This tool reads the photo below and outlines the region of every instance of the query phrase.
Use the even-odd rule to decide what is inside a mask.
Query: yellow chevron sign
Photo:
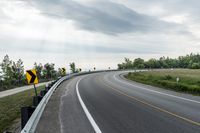
[[[34,69],[30,70],[27,70],[26,73],[26,77],[28,84],[38,84],[38,76],[37,78],[36,70]]]
[[[66,75],[66,68],[61,68],[61,71],[62,75]]]

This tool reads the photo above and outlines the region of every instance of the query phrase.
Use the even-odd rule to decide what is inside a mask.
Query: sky
[[[191,53],[198,53],[200,50],[200,0],[0,0],[0,59],[2,59],[7,53],[14,62],[21,58],[24,62],[25,69],[29,69],[33,67],[34,62],[43,63],[43,64],[48,62],[56,64],[56,68],[61,67],[69,67],[69,62],[75,62],[77,66],[85,70],[91,69],[95,67],[98,69],[117,68],[117,64],[122,62],[126,56],[131,59],[139,57],[143,58],[147,60],[151,58],[158,58],[162,56],[168,56],[174,58]]]

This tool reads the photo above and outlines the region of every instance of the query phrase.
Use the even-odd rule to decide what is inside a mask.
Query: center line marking
[[[109,86],[107,82],[107,84],[102,81],[103,84],[113,90],[121,94],[122,95],[123,95],[131,99],[141,103],[148,106],[158,110],[160,111],[168,114],[183,120],[191,124],[198,126],[200,126],[200,123],[198,122],[196,122],[187,118],[180,116],[171,112],[156,106],[145,101],[139,99],[135,97],[129,95],[115,88],[110,85]]]

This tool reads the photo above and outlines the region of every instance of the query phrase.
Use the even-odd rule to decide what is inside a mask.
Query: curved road
[[[92,133],[96,132],[109,133],[200,133],[200,97],[170,91],[126,80],[121,74],[125,72],[105,72],[101,73],[91,74],[77,77],[63,83],[57,90],[49,102],[37,127],[37,132],[48,133],[52,132],[73,133]]]

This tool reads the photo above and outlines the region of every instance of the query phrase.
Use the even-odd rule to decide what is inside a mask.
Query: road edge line
[[[102,133],[100,129],[94,120],[86,106],[83,101],[80,95],[78,86],[80,81],[83,79],[79,79],[77,83],[76,84],[76,91],[79,101],[79,102],[81,105],[88,119],[96,133]]]
[[[174,98],[183,100],[191,102],[198,104],[200,104],[200,101],[198,101],[186,98],[178,96],[172,95],[173,94],[169,94],[162,92],[158,91],[145,88],[146,87],[141,87],[128,82],[123,82],[128,80],[125,80],[123,81],[116,78],[116,75],[113,75],[113,76],[115,80],[120,82],[124,84],[128,84],[128,85],[142,89],[150,92],[156,93],[162,95],[168,96],[169,97],[173,97]]]

